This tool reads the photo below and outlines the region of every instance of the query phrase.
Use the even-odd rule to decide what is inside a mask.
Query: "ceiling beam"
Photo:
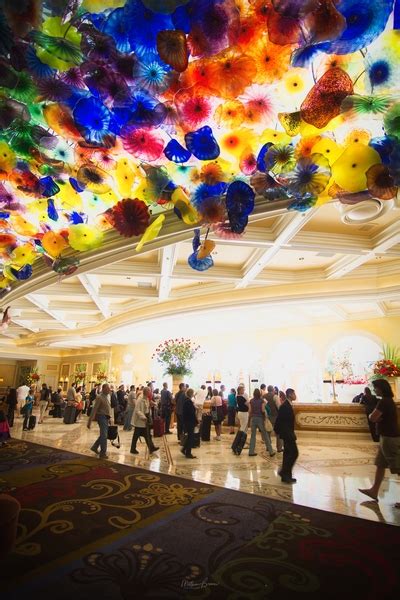
[[[74,321],[65,320],[62,311],[54,311],[48,308],[49,300],[39,297],[35,294],[29,294],[25,297],[28,300],[38,308],[44,312],[48,314],[56,321],[61,324],[68,329],[74,329],[77,323]]]
[[[102,298],[100,298],[99,293],[101,286],[96,275],[92,274],[82,274],[77,276],[80,282],[85,289],[92,301],[97,307],[100,311],[105,320],[111,316],[111,312],[108,303]]]
[[[386,303],[383,301],[377,301],[376,305],[376,309],[378,313],[381,317],[386,317],[387,315],[387,311],[388,309]]]
[[[357,257],[351,257],[345,256],[326,269],[326,276],[327,280],[340,278],[352,271],[356,269],[363,264],[373,259],[377,254],[384,254],[387,250],[400,243],[400,227],[397,221],[395,222],[373,239],[373,248],[369,251]]]
[[[241,280],[235,287],[238,289],[246,288],[261,272],[277,253],[281,250],[283,245],[288,243],[314,215],[317,209],[313,208],[304,213],[289,213],[280,218],[279,226],[277,230],[277,234],[272,245],[267,249],[263,251],[256,251],[255,255],[247,265],[243,276]]]
[[[161,275],[158,284],[158,299],[161,301],[168,299],[171,290],[172,278],[178,252],[178,243],[164,248],[160,251],[161,255],[160,266]]]
[[[101,298],[128,298],[126,299],[135,298],[157,298],[158,294],[157,290],[153,287],[148,287],[126,286],[104,285],[99,289],[99,294]]]

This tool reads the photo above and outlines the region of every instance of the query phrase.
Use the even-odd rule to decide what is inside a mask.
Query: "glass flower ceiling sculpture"
[[[400,182],[400,103],[398,92],[400,45],[399,2],[388,0],[133,0],[4,0],[0,5],[0,281],[3,295],[18,280],[29,279],[41,260],[61,275],[71,274],[79,267],[79,253],[100,248],[107,230],[114,229],[125,237],[140,236],[139,249],[162,231],[165,210],[173,210],[177,218],[196,228],[189,265],[200,272],[213,266],[211,253],[216,243],[201,238],[202,231],[224,238],[242,236],[259,195],[272,203],[285,200],[289,209],[303,211],[332,200],[353,203],[374,197],[390,201],[397,193]]]

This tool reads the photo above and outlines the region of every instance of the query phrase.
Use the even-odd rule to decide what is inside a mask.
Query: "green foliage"
[[[164,341],[157,347],[152,356],[152,358],[156,358],[158,362],[166,367],[164,374],[175,375],[187,375],[191,374],[190,363],[200,349],[200,346],[196,345],[189,339],[180,338],[178,339],[172,339]]]
[[[400,367],[400,348],[389,344],[384,344],[382,348],[382,350],[383,356],[385,360],[390,360],[398,367]]]

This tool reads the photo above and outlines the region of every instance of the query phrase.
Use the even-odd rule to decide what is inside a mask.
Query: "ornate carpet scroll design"
[[[352,600],[398,597],[400,591],[399,566],[400,560],[399,528],[298,506],[277,500],[215,487],[192,481],[31,444],[12,441],[6,453],[0,453],[0,489],[18,498],[22,506],[15,550],[2,561],[3,588],[9,599],[51,597],[61,600],[98,597],[125,600],[136,598],[184,598],[248,600],[278,597],[297,600],[300,594],[310,600],[333,600],[344,595],[351,580]]]

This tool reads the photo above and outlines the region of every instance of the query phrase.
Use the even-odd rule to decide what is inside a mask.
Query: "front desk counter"
[[[293,403],[295,415],[295,426],[298,431],[343,432],[351,432],[368,433],[369,430],[367,418],[364,406],[356,403],[342,404],[335,403],[327,404],[309,404],[296,402]],[[400,402],[397,403],[398,418],[400,423]]]

